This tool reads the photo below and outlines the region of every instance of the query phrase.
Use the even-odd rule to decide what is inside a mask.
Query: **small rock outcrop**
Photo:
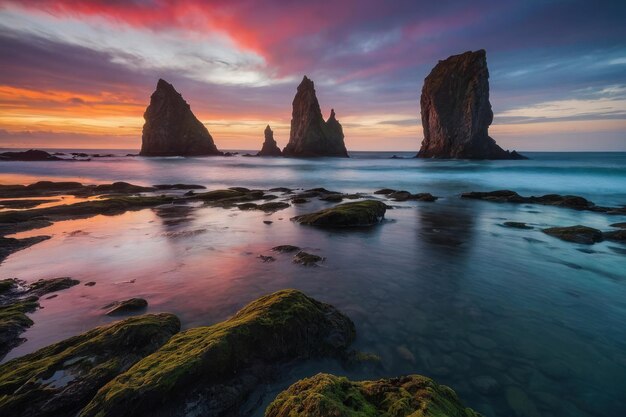
[[[324,121],[316,94],[313,81],[305,76],[298,87],[293,103],[290,137],[289,142],[283,150],[283,155],[291,157],[321,157],[325,156],[340,157],[349,157],[344,143],[344,135],[341,125],[337,120],[333,109],[328,120]]]
[[[355,227],[370,226],[381,222],[384,218],[387,206],[383,202],[375,200],[365,200],[361,201],[345,203],[341,204],[309,214],[300,215],[290,219],[302,224],[314,226],[335,228],[339,227]]]
[[[273,136],[273,132],[268,124],[264,132],[265,139],[260,152],[257,153],[257,156],[282,156],[282,152],[278,146]]]
[[[425,79],[421,95],[421,115],[424,137],[418,157],[423,158],[468,159],[527,159],[515,151],[511,152],[503,150],[488,134],[489,127],[493,120],[493,114],[489,98],[489,74],[484,49],[473,52],[469,51],[459,55],[455,55],[439,62]]]
[[[65,159],[56,156],[45,151],[31,149],[27,151],[16,151],[6,152],[0,153],[0,161],[4,160],[15,161],[60,161]]]
[[[143,127],[141,156],[188,156],[221,155],[207,129],[193,114],[188,103],[184,100],[181,94],[176,91],[172,85],[159,78],[156,89],[151,98],[150,103],[144,114],[145,123]]]
[[[440,385],[426,377],[415,375],[371,381],[351,381],[344,377],[321,373],[309,378],[300,380],[278,395],[266,410],[265,417],[287,417],[362,416],[417,416],[480,417],[480,415],[462,404],[454,391],[445,385]]]

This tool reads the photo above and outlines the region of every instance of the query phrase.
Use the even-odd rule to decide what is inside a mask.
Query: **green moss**
[[[17,284],[15,279],[2,279],[4,280],[0,280],[0,294],[3,294],[15,288]]]
[[[176,316],[169,314],[160,314],[134,317],[109,325],[96,328],[82,334],[49,346],[27,355],[10,361],[0,366],[0,415],[12,416],[31,415],[56,416],[61,415],[73,415],[83,407],[100,387],[143,357],[153,352],[179,330],[180,323]]]
[[[310,298],[297,290],[284,290],[263,297],[249,304],[228,320],[208,327],[193,328],[182,332],[175,336],[158,351],[140,361],[101,389],[90,403],[82,412],[81,416],[113,416],[152,415],[151,411],[186,403],[180,399],[194,387],[212,386],[214,398],[220,398],[219,388],[225,396],[233,397],[240,387],[228,387],[227,380],[236,375],[242,379],[246,372],[254,373],[254,369],[271,366],[286,361],[320,355],[341,353],[354,337],[354,326],[352,322],[332,307]],[[201,397],[194,397],[193,402],[199,402]]]
[[[327,227],[339,227],[366,226],[378,223],[383,219],[386,211],[386,205],[380,201],[374,200],[363,200],[365,201],[351,202],[337,205],[331,208],[312,213],[294,217],[292,220],[303,224]]]
[[[450,388],[436,383],[428,378],[417,375],[373,381],[352,382],[345,378],[327,374],[319,374],[315,376],[299,381],[280,394],[268,407],[264,417],[322,417],[331,416],[354,417],[402,417],[406,416],[423,417],[479,417],[480,415],[472,410],[463,406],[454,392]]]

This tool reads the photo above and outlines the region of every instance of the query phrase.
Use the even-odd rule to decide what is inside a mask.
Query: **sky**
[[[552,1],[344,0],[262,0],[89,0],[0,0],[0,147],[139,149],[144,112],[159,77],[171,82],[191,106],[195,115],[207,126],[219,149],[260,149],[266,124],[271,124],[280,147],[288,142],[292,99],[304,74],[314,80],[323,115],[328,116],[332,107],[343,126],[348,150],[418,151],[422,138],[419,99],[424,78],[439,60],[469,50],[486,49],[490,77],[490,97],[495,117],[489,133],[503,148],[530,151],[626,151],[626,1]]]

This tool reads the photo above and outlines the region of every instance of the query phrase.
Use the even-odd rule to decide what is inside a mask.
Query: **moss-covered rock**
[[[315,300],[296,290],[284,290],[260,298],[245,307],[228,320],[211,326],[188,329],[176,335],[155,353],[145,358],[103,387],[82,411],[80,416],[146,416],[179,415],[237,415],[237,410],[257,383],[272,375],[278,365],[289,361],[323,355],[341,354],[353,340],[355,332],[353,323],[333,307]]]
[[[26,340],[19,337],[28,327],[32,326],[33,322],[26,314],[33,312],[40,307],[39,302],[39,297],[47,294],[65,289],[78,284],[80,281],[65,277],[46,280],[40,280],[30,284],[14,279],[7,279],[0,281],[0,360],[12,349]]]
[[[30,296],[19,300],[7,305],[0,306],[0,359],[2,359],[9,351],[23,342],[24,340],[19,337],[28,327],[32,326],[33,322],[26,314],[35,311],[39,306],[38,297],[34,296]]]
[[[463,406],[454,391],[446,386],[437,384],[431,379],[418,375],[413,375],[397,378],[354,382],[342,377],[326,374],[318,374],[312,377],[299,381],[280,394],[266,409],[265,417],[325,417],[330,416],[353,417],[402,417],[406,416],[425,417],[479,417],[481,415]]]
[[[345,227],[368,226],[378,223],[382,221],[387,208],[385,204],[376,200],[365,200],[363,201],[351,202],[337,205],[333,207],[308,214],[297,216],[291,219],[299,223],[309,225],[325,227]]]
[[[541,230],[546,234],[567,241],[576,243],[587,244],[593,244],[603,240],[603,235],[601,231],[597,229],[580,225],[574,225],[576,226],[560,227],[555,227],[543,229]]]
[[[134,317],[95,329],[44,348],[20,358],[14,359],[0,366],[0,416],[53,416],[74,415],[91,399],[98,389],[120,373],[126,370],[139,360],[157,349],[179,330],[180,323],[176,316],[169,314],[159,314]]]
[[[298,251],[300,251],[300,248],[296,246],[292,245],[278,245],[280,246],[273,247],[272,250],[273,251],[281,253],[290,253]]]

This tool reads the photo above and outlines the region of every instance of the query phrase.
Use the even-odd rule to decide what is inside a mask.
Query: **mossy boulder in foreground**
[[[478,413],[462,405],[453,390],[446,386],[438,384],[426,377],[413,375],[397,378],[354,382],[342,377],[326,374],[320,374],[299,381],[280,394],[268,407],[264,417],[324,417],[331,416],[354,417],[402,417],[406,416],[425,417],[481,417]]]
[[[351,202],[337,205],[333,207],[308,214],[297,216],[290,219],[303,224],[324,227],[345,227],[368,226],[378,223],[382,221],[387,207],[384,203],[376,200],[363,200],[365,201]]]
[[[238,415],[238,409],[258,383],[272,376],[277,366],[293,360],[325,355],[342,354],[355,336],[354,324],[332,306],[317,301],[296,290],[283,290],[260,298],[245,307],[228,320],[211,326],[188,329],[176,335],[158,351],[142,360],[102,388],[82,412],[80,416],[127,416]]]
[[[180,322],[176,316],[169,314],[158,314],[134,317],[105,326],[99,327],[82,334],[49,346],[27,355],[10,361],[0,366],[0,416],[55,416],[74,415],[91,399],[98,389],[120,373],[126,370],[139,360],[157,349],[179,330]]]

